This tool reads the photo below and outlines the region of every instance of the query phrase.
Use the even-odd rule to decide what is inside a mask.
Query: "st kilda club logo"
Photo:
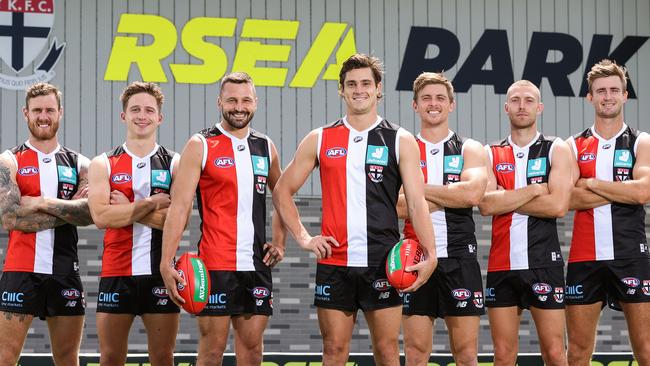
[[[0,0],[0,58],[15,74],[0,73],[0,87],[13,90],[23,90],[28,86],[37,82],[47,82],[55,76],[53,69],[57,63],[65,47],[65,43],[59,44],[54,36],[49,42],[55,18],[54,0]]]

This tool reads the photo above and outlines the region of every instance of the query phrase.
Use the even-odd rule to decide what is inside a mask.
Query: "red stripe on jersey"
[[[576,210],[574,217],[574,223],[571,247],[570,246],[569,262],[592,260],[596,260],[596,248],[594,218],[594,209],[588,209],[586,210]],[[577,158],[581,178],[591,178],[596,177],[596,173],[597,155],[599,143],[597,138],[593,135],[586,138],[580,137],[575,139]]]
[[[132,260],[133,234],[133,226],[129,225],[121,228],[108,228],[105,230],[101,277],[124,276],[128,276],[132,274]],[[110,171],[109,182],[111,191],[117,190],[124,194],[130,202],[134,202],[132,162],[131,158],[126,152],[118,155],[108,157]]]
[[[28,233],[16,230],[9,231],[9,244],[12,250],[8,250],[3,271],[34,272],[36,244],[36,233]],[[38,158],[38,154],[31,149],[29,149],[15,153],[17,164],[16,181],[22,196],[38,197],[41,195],[40,184],[40,175]]]
[[[494,216],[492,223],[492,240],[488,264],[488,271],[497,271],[506,268],[510,268],[510,230],[512,222],[512,212]],[[491,146],[493,166],[493,171],[497,181],[497,185],[507,190],[515,190],[515,163],[513,150],[511,146]]]
[[[322,218],[321,235],[334,237],[341,246],[332,248],[332,254],[330,258],[320,260],[319,263],[343,266],[347,265],[348,236],[347,229],[347,184],[346,180],[347,172],[347,158],[349,131],[343,124],[336,127],[323,129],[321,136],[321,147],[319,152],[320,172],[322,192],[322,205],[323,209]]]
[[[213,137],[206,138],[207,146],[207,159],[198,184],[200,192],[202,215],[202,235],[199,252],[200,256],[204,261],[209,270],[226,270],[233,271],[237,270],[237,218],[238,196],[237,174],[232,143],[231,139],[224,133]]]
[[[427,184],[428,180],[428,173],[427,158],[426,143],[420,139],[416,139],[417,141],[420,153],[420,165],[423,175],[424,179],[424,183]],[[412,224],[409,219],[406,219],[404,229],[403,231],[405,238],[414,240],[419,241],[416,234]]]

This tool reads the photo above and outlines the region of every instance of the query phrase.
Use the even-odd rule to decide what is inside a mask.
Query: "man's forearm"
[[[12,230],[16,230],[26,232],[36,232],[54,228],[66,224],[66,221],[62,219],[52,215],[45,213],[37,212],[24,217],[16,217],[13,226]]]
[[[93,223],[89,208],[87,199],[66,200],[46,198],[43,207],[38,210],[57,217],[70,224],[77,226],[86,226]]]

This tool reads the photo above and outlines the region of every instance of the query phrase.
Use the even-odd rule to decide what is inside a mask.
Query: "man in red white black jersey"
[[[418,272],[418,280],[404,291],[414,291],[428,280],[437,264],[433,232],[424,195],[423,179],[419,167],[419,154],[416,141],[408,132],[377,115],[377,105],[382,89],[382,68],[379,59],[356,53],[345,61],[339,75],[339,92],[346,105],[346,116],[324,127],[314,130],[304,138],[273,193],[274,204],[287,228],[302,248],[314,252],[318,259],[315,289],[315,300],[323,343],[323,363],[327,365],[344,365],[348,357],[350,341],[358,310],[363,310],[372,337],[375,362],[379,365],[399,365],[398,337],[400,326],[402,300],[396,290],[386,281],[385,260],[390,249],[400,238],[396,208],[400,188],[403,184],[409,214],[425,254],[425,260],[405,270]],[[292,198],[317,166],[320,170],[323,210],[321,235],[311,236],[302,225],[297,208]]]
[[[161,111],[164,97],[159,87],[154,83],[134,82],[125,88],[120,97],[123,109],[120,116],[127,130],[125,143],[108,152],[94,158],[89,169],[89,204],[93,218],[98,228],[105,229],[102,267],[97,306],[97,326],[100,354],[100,364],[105,365],[123,365],[126,360],[129,330],[136,315],[140,315],[147,331],[149,357],[153,365],[172,365],[175,342],[179,319],[179,308],[170,300],[159,272],[162,241],[162,228],[170,198],[169,194],[179,155],[156,144],[156,132],[163,118]]]
[[[568,355],[570,365],[589,365],[594,350],[596,330],[602,307],[606,304],[615,309],[624,311],[632,348],[639,365],[650,365],[650,255],[646,238],[644,205],[650,200],[650,136],[624,124],[623,107],[627,99],[627,82],[626,69],[609,60],[603,60],[593,66],[587,77],[589,89],[587,99],[595,108],[595,122],[593,126],[567,140],[577,161],[573,165],[573,176],[577,181],[572,191],[570,208],[575,210],[573,233],[567,273],[566,292],[569,346]]]
[[[92,223],[87,202],[87,173],[89,161],[83,156],[58,144],[57,133],[63,113],[61,105],[61,93],[54,85],[38,82],[27,89],[23,114],[29,128],[29,137],[26,142],[0,155],[0,220],[4,229],[9,230],[9,239],[0,286],[0,365],[14,365],[18,360],[29,328],[35,316],[47,321],[55,364],[78,365],[78,353],[83,328],[85,301],[79,270],[76,226],[85,226]]]
[[[169,214],[165,224],[163,243],[163,255],[160,269],[172,298],[179,303],[183,301],[176,290],[176,283],[183,281],[170,264],[175,254],[196,192],[201,223],[201,238],[199,244],[199,254],[210,272],[211,292],[205,309],[197,316],[200,335],[197,365],[221,365],[230,326],[234,329],[236,364],[260,365],[262,361],[263,334],[273,309],[273,293],[271,269],[283,259],[286,234],[277,215],[273,214],[271,243],[266,241],[265,227],[267,214],[266,207],[266,188],[273,190],[281,173],[279,155],[271,139],[249,127],[257,107],[257,99],[253,81],[247,73],[235,72],[224,76],[217,103],[222,114],[221,122],[191,137],[181,155],[179,174],[184,178],[174,186]]]
[[[558,138],[547,137],[537,131],[536,118],[543,110],[538,87],[528,81],[522,79],[509,87],[506,97],[505,110],[510,119],[511,133],[509,137],[498,143],[486,147],[488,155],[486,162],[488,173],[487,191],[479,206],[482,215],[492,215],[492,243],[489,257],[485,299],[494,346],[495,365],[512,365],[516,363],[518,348],[518,331],[522,309],[529,309],[532,314],[540,341],[542,357],[547,365],[567,365],[564,341],[565,324],[564,305],[564,263],[562,259],[556,225],[556,218],[564,216],[568,209],[571,186],[571,162],[570,149],[564,141]]]
[[[421,121],[421,130],[417,137],[420,154],[420,164],[425,180],[425,196],[430,208],[430,216],[434,227],[438,265],[434,273],[426,284],[415,292],[404,294],[403,316],[404,344],[407,365],[427,365],[432,348],[432,335],[435,317],[444,318],[449,334],[450,347],[457,365],[477,365],[477,358],[480,315],[484,315],[483,288],[481,273],[477,258],[477,245],[474,222],[472,216],[472,207],[478,205],[484,194],[487,181],[483,148],[479,142],[461,137],[449,129],[448,117],[455,107],[454,93],[452,83],[442,74],[424,72],[414,80],[414,94],[413,107]],[[401,194],[397,212],[402,219],[408,216],[404,198]],[[417,240],[412,224],[407,219],[404,231],[405,237]]]

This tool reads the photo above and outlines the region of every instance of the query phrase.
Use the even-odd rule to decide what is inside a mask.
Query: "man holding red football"
[[[572,182],[570,149],[564,141],[558,138],[545,136],[537,130],[536,119],[543,109],[538,87],[526,80],[520,80],[510,86],[506,95],[505,111],[510,119],[511,135],[498,143],[487,146],[486,166],[488,175],[487,191],[479,206],[482,215],[493,215],[492,236],[485,296],[494,348],[494,365],[514,365],[517,359],[519,322],[523,309],[530,309],[539,337],[542,357],[546,365],[567,365],[565,348],[564,281],[563,262],[555,219],[567,213]]]
[[[420,152],[420,164],[425,180],[425,194],[436,236],[436,251],[438,258],[438,267],[427,283],[415,292],[404,294],[403,318],[404,344],[407,365],[427,365],[432,348],[432,335],[435,317],[444,318],[448,331],[451,350],[457,365],[477,365],[479,317],[484,314],[483,289],[481,273],[477,258],[477,243],[475,235],[475,226],[472,216],[472,208],[478,205],[485,191],[487,181],[483,148],[479,142],[461,137],[449,129],[448,116],[455,109],[454,90],[450,81],[441,74],[425,72],[417,77],[413,85],[413,107],[421,121],[421,131],[416,138]],[[400,195],[398,213],[401,218],[407,218],[404,196]],[[417,239],[411,223],[407,220],[404,232],[406,238]]]
[[[162,228],[170,199],[169,194],[178,164],[178,154],[156,144],[157,130],[163,118],[161,111],[164,97],[159,87],[152,83],[134,82],[125,88],[120,97],[123,108],[120,116],[127,130],[125,143],[93,159],[89,169],[89,205],[94,221],[98,228],[105,228],[102,268],[97,305],[97,327],[101,365],[123,365],[127,357],[129,331],[136,315],[140,315],[147,332],[149,359],[153,365],[172,365],[175,343],[179,322],[179,309],[169,298],[159,271],[162,243]]]
[[[385,262],[388,251],[400,238],[396,206],[400,188],[403,184],[409,214],[426,258],[406,271],[418,271],[418,280],[404,291],[414,291],[427,281],[437,264],[433,232],[424,197],[422,175],[418,168],[419,154],[415,139],[408,132],[377,115],[377,104],[381,97],[383,72],[379,59],[356,53],[343,63],[339,76],[339,92],[346,106],[346,116],[324,127],[314,130],[304,138],[273,193],[274,203],[287,228],[302,248],[313,252],[318,258],[315,289],[315,300],[323,343],[323,365],[344,365],[348,358],[350,341],[358,310],[363,310],[371,335],[375,360],[377,365],[399,365],[398,337],[400,328],[402,300],[395,289],[385,285],[386,281]],[[293,196],[316,167],[320,168],[323,210],[321,235],[311,236],[302,224]]]
[[[220,365],[227,342],[230,325],[234,327],[235,349],[237,365],[260,365],[262,361],[263,334],[272,312],[273,298],[272,267],[281,261],[284,255],[286,233],[277,215],[273,215],[272,227],[273,241],[266,243],[265,225],[267,216],[266,205],[266,188],[273,190],[281,173],[280,163],[276,148],[270,139],[249,126],[257,107],[257,98],[252,79],[247,73],[235,72],[223,77],[217,102],[222,115],[221,122],[192,136],[185,146],[181,156],[179,174],[184,178],[173,187],[171,204],[164,229],[162,261],[159,266],[167,288],[176,303],[184,302],[177,292],[177,283],[183,282],[172,264],[196,191],[200,216],[202,220],[199,253],[210,273],[211,291],[208,304],[197,317],[200,335],[197,365]]]

